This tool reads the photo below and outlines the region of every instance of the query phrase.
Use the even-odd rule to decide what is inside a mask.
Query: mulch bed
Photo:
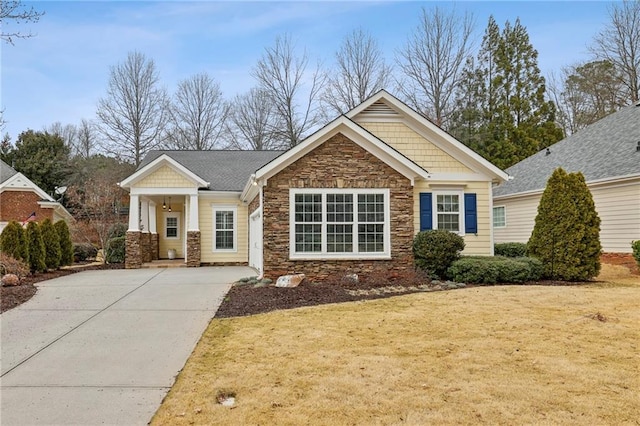
[[[81,271],[92,270],[117,269],[123,269],[125,264],[116,264],[94,265],[90,264],[86,266],[69,269],[54,270],[43,273],[32,274],[22,279],[21,284],[17,286],[4,286],[0,287],[0,313],[4,312],[17,306],[27,301],[36,294],[37,290],[36,283],[43,281],[68,275]]]

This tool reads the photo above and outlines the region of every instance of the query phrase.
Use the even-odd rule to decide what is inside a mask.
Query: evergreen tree
[[[39,225],[35,222],[29,222],[26,229],[26,237],[28,249],[28,261],[31,272],[41,272],[46,271],[45,256],[45,248]]]
[[[545,82],[537,65],[537,52],[531,44],[525,27],[517,20],[513,26],[507,21],[502,31],[491,16],[476,60],[468,60],[464,71],[457,98],[458,111],[449,130],[456,137],[499,167],[506,168],[561,139],[562,131],[555,123],[555,108],[553,103],[545,101]]]
[[[0,251],[11,256],[16,259],[26,261],[28,260],[27,244],[23,227],[17,221],[11,221],[5,227],[0,235]]]
[[[533,231],[528,244],[528,250],[530,255],[539,259],[543,262],[545,277],[570,281],[586,280],[595,277],[600,270],[599,259],[600,252],[599,231],[600,221],[596,212],[592,197],[581,173],[568,174],[561,168],[557,168],[549,179],[540,201]]]
[[[74,250],[73,245],[71,239],[70,232],[69,228],[67,224],[64,220],[59,220],[53,225],[58,235],[60,243],[61,256],[60,263],[61,266],[71,265],[73,263],[74,255]]]
[[[45,249],[45,264],[48,269],[57,269],[60,265],[61,256],[60,239],[56,230],[51,220],[47,217],[40,225],[40,229]]]

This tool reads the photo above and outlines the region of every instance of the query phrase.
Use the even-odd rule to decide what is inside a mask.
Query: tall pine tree
[[[561,139],[562,131],[555,123],[555,108],[553,103],[545,101],[545,83],[537,64],[537,52],[531,44],[525,27],[517,20],[513,26],[507,21],[502,31],[491,16],[483,38],[482,45],[476,59],[467,61],[457,98],[457,111],[450,132],[463,142],[500,167],[506,168]]]

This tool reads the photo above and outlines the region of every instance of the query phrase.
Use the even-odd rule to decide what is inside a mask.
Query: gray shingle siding
[[[543,150],[505,170],[513,179],[494,189],[494,196],[503,196],[544,189],[548,179],[556,168],[561,167],[568,172],[582,172],[587,182],[597,180],[640,174],[640,152],[636,150],[640,139],[640,106],[628,106],[598,121],[549,147],[549,155]]]
[[[164,153],[198,176],[210,183],[210,187],[204,189],[215,191],[242,191],[251,175],[257,170],[283,153],[283,151],[235,151],[229,150],[195,151],[155,150],[149,152],[140,164],[138,170],[144,167]]]

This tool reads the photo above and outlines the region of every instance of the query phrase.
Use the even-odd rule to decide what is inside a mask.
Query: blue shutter
[[[464,206],[465,214],[465,233],[477,233],[477,208],[476,193],[465,193],[464,198],[465,208]]]
[[[420,231],[431,230],[433,222],[432,215],[432,193],[420,193]]]

